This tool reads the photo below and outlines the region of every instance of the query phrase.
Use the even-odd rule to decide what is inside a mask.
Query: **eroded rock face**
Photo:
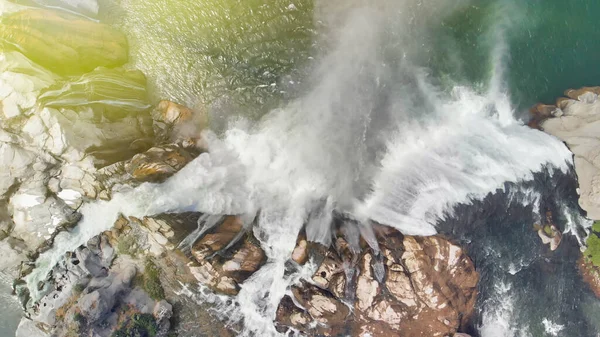
[[[380,256],[369,248],[363,247],[357,266],[348,265],[351,259],[341,257],[339,248],[344,246],[343,239],[339,237],[313,276],[314,285],[304,282],[291,288],[295,299],[287,297],[282,301],[277,313],[277,319],[282,330],[286,325],[310,334],[365,336],[387,336],[391,335],[414,336],[449,336],[467,326],[474,309],[479,277],[472,262],[461,248],[440,237],[421,237],[403,236],[394,229],[379,227],[377,237],[381,250]],[[348,268],[358,268],[358,275],[349,278]],[[352,308],[348,308],[342,301],[353,303]],[[318,326],[310,325],[314,320],[323,324]]]
[[[571,89],[564,92],[568,98],[559,98],[555,105],[532,109],[533,118],[542,130],[564,141],[574,155],[574,164],[579,183],[579,203],[582,208],[587,211],[587,216],[592,219],[600,220],[600,101],[597,97],[600,93],[600,87],[586,87],[575,90]]]
[[[201,143],[200,136],[200,132],[206,128],[208,124],[208,115],[205,107],[198,107],[194,109],[189,108],[174,102],[163,100],[158,105],[153,113],[154,125],[154,130],[157,138],[162,142],[179,144],[185,147],[192,147],[205,148],[204,144]]]
[[[164,145],[166,146],[154,147],[143,153],[138,154],[125,164],[125,170],[134,180],[141,181],[158,182],[163,181],[177,172],[187,164],[194,158],[187,150],[182,147],[175,145]]]
[[[403,236],[400,232],[387,227],[375,226],[375,235],[380,250],[373,249],[364,241],[358,246],[349,243],[341,233],[334,239],[330,248],[307,242],[305,236],[300,235],[289,262],[301,265],[309,260],[317,264],[311,280],[301,280],[289,289],[288,295],[284,296],[276,312],[276,324],[279,331],[284,332],[290,327],[308,335],[343,336],[450,336],[468,327],[474,311],[479,277],[471,260],[460,247],[440,237],[425,237]],[[192,253],[200,266],[190,267],[198,280],[216,292],[231,295],[237,294],[239,286],[244,280],[258,269],[264,261],[264,252],[244,232],[244,226],[240,218],[230,217],[210,230],[193,246]]]
[[[170,319],[173,313],[172,307],[167,301],[153,298],[133,280],[141,270],[134,260],[121,258],[116,260],[117,252],[110,244],[107,236],[101,235],[93,238],[85,245],[72,252],[67,253],[52,270],[44,284],[46,294],[39,300],[28,307],[29,319],[24,318],[20,325],[18,335],[23,337],[32,332],[44,335],[62,336],[71,335],[108,337],[137,315],[149,315],[155,323],[160,336],[165,336],[170,328]]]
[[[16,48],[30,59],[56,73],[65,74],[73,74],[89,72],[99,66],[113,67],[125,64],[128,59],[128,48],[126,36],[110,26],[82,18],[82,17],[61,11],[28,8],[3,17],[0,21],[0,39],[6,42],[6,48]]]
[[[197,280],[216,291],[230,295],[236,295],[239,291],[239,285],[257,270],[266,260],[266,255],[251,233],[243,231],[243,224],[241,218],[233,216],[228,216],[222,222],[207,233],[194,244],[191,251],[198,265],[190,268]]]

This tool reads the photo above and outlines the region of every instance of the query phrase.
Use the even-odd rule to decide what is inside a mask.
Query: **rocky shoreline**
[[[543,131],[563,141],[574,155],[574,167],[578,180],[579,205],[587,214],[588,218],[596,221],[600,219],[600,164],[599,160],[600,138],[600,87],[583,87],[578,89],[569,89],[564,92],[565,97],[559,97],[554,105],[538,104],[530,110],[532,116],[529,126]],[[580,273],[585,281],[598,298],[600,298],[600,269],[598,245],[598,227],[595,223],[587,233],[587,240],[582,248],[582,254],[577,264]]]
[[[207,150],[200,133],[209,126],[206,109],[191,109],[171,101],[149,102],[144,74],[128,65],[128,44],[125,35],[112,27],[87,18],[99,9],[87,4],[80,8],[84,16],[57,10],[16,5],[3,8],[0,39],[9,46],[0,53],[0,217],[0,272],[15,278],[14,291],[26,312],[17,329],[17,337],[76,336],[234,336],[239,329],[234,324],[221,322],[211,316],[209,305],[196,303],[183,293],[196,291],[198,284],[232,299],[248,279],[269,261],[254,233],[237,215],[167,214],[139,218],[122,215],[111,228],[63,255],[38,284],[27,284],[27,278],[40,266],[39,257],[53,247],[60,233],[77,230],[82,205],[110,199],[120,191],[143,183],[162,183]],[[282,333],[291,331],[313,336],[384,336],[401,333],[405,336],[460,336],[471,329],[479,276],[473,263],[462,248],[441,237],[410,237],[390,228],[374,225],[374,242],[337,228],[330,248],[309,241],[300,233],[295,250],[286,265],[290,272],[308,265],[315,267],[313,275],[292,284],[278,306],[274,324]],[[45,29],[60,32],[46,39]],[[350,219],[335,219],[336,226]]]

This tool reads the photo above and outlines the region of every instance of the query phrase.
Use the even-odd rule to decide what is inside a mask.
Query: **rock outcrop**
[[[307,242],[303,235],[299,236],[296,247],[291,257],[291,263],[304,264],[310,260],[318,266],[311,279],[301,280],[290,288],[288,294],[282,300],[277,311],[276,322],[278,329],[283,332],[291,328],[307,335],[346,336],[450,336],[469,326],[477,295],[478,274],[475,270],[473,263],[461,248],[440,237],[421,237],[405,236],[390,227],[376,226],[376,234],[379,250],[372,249],[363,241],[358,248],[351,245],[340,233],[330,248]],[[200,282],[217,292],[229,295],[236,294],[240,284],[263,264],[264,254],[259,246],[253,243],[252,235],[244,232],[244,227],[239,218],[231,217],[209,229],[192,248],[192,254],[200,266],[190,268]]]
[[[239,285],[257,270],[266,260],[266,255],[251,232],[244,232],[241,218],[233,216],[228,216],[220,224],[209,230],[192,246],[191,253],[198,264],[190,268],[196,279],[210,288],[218,292],[230,295],[236,295],[239,291]]]
[[[531,111],[533,116],[530,126],[539,128],[565,142],[574,156],[574,166],[578,179],[579,186],[577,190],[579,197],[579,204],[587,213],[589,219],[600,220],[600,87],[584,87],[579,89],[570,89],[565,91],[565,97],[558,98],[555,105],[547,105],[537,104]],[[577,262],[579,270],[585,282],[589,284],[596,296],[600,297],[600,241],[599,236],[600,229],[596,222],[589,233],[581,257]],[[550,243],[552,251],[560,244],[561,233],[553,226],[543,228],[538,228],[538,232],[544,243]]]
[[[420,237],[404,236],[391,228],[377,227],[377,239],[381,250],[380,255],[364,245],[358,254],[352,254],[347,241],[338,236],[333,247],[326,252],[323,260],[311,280],[293,286],[291,297],[284,298],[278,310],[277,317],[281,329],[292,327],[310,335],[321,334],[332,336],[386,336],[400,334],[404,336],[449,336],[467,326],[473,313],[477,291],[478,275],[472,262],[460,248],[439,237]]]
[[[536,126],[565,142],[574,156],[574,164],[579,183],[579,204],[587,212],[587,216],[592,219],[600,219],[600,101],[597,97],[600,93],[600,87],[586,87],[576,90],[570,89],[565,92],[566,97],[559,98],[555,105],[538,105],[532,108],[533,117],[530,126]]]
[[[159,336],[166,336],[170,326],[169,318],[172,314],[172,306],[163,299],[154,298],[142,287],[134,283],[137,274],[149,272],[134,261],[126,258],[117,259],[116,251],[110,244],[107,235],[101,235],[93,238],[85,245],[72,252],[67,253],[61,261],[54,267],[43,285],[46,295],[29,307],[29,318],[24,318],[17,332],[18,337],[30,336],[31,331],[35,326],[37,333],[42,332],[48,335],[71,336],[113,336],[114,332],[134,323],[134,317],[146,317],[156,330],[164,332]]]
[[[99,66],[108,67],[115,67],[125,64],[128,60],[128,43],[124,34],[108,25],[85,19],[79,16],[63,11],[44,9],[25,8],[21,10],[4,16],[0,19],[0,40],[4,49],[18,50],[34,62],[39,64],[53,72],[63,75],[82,74],[91,71]]]
[[[546,213],[546,218],[542,225],[536,224],[535,223],[534,228],[537,232],[543,244],[548,244],[551,251],[555,251],[559,246],[562,240],[562,233],[558,229],[554,223],[552,219],[552,214],[549,210]]]

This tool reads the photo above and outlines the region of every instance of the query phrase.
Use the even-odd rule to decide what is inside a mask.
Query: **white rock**
[[[50,337],[50,334],[43,331],[36,326],[34,322],[26,318],[22,318],[18,326],[15,337]]]
[[[587,216],[592,219],[599,220],[600,216],[600,101],[595,94],[587,92],[579,96],[579,100],[569,100],[564,102],[563,111],[564,115],[560,117],[547,119],[541,125],[544,131],[560,139],[565,142],[574,155],[574,163],[579,183],[578,192],[580,196],[579,203],[582,208],[587,211]]]

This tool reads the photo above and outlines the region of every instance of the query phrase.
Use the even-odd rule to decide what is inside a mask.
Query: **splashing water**
[[[406,234],[431,235],[436,233],[435,223],[452,214],[452,207],[486,195],[502,188],[504,183],[529,179],[546,164],[566,171],[571,155],[562,143],[538,131],[529,129],[513,118],[509,98],[496,81],[485,94],[463,85],[442,92],[422,67],[417,67],[413,55],[404,54],[399,49],[404,40],[413,37],[397,33],[413,31],[424,23],[414,19],[416,14],[425,21],[438,19],[444,13],[461,7],[457,4],[427,7],[414,0],[402,6],[393,1],[372,5],[356,0],[349,9],[323,20],[335,21],[338,27],[329,33],[335,42],[315,68],[310,90],[301,98],[265,116],[256,124],[232,124],[221,136],[207,131],[204,136],[209,149],[163,184],[149,184],[115,195],[111,201],[88,204],[82,207],[83,220],[73,231],[58,234],[53,248],[40,256],[35,270],[26,279],[34,297],[39,296],[36,285],[65,252],[74,249],[99,233],[110,228],[120,213],[138,217],[169,212],[195,211],[215,215],[235,214],[257,219],[254,231],[268,257],[267,263],[243,284],[234,309],[215,298],[211,299],[224,307],[220,315],[240,318],[245,324],[241,334],[266,336],[277,335],[273,322],[277,305],[288,289],[304,272],[285,275],[285,264],[294,248],[298,232],[305,226],[310,240],[327,244],[330,239],[331,214],[334,210],[351,216],[366,227],[370,220],[394,227]],[[502,62],[502,55],[494,55],[493,62]],[[491,80],[498,81],[501,74],[495,73]],[[397,43],[388,49],[390,37]],[[493,52],[507,52],[504,47]],[[498,64],[491,69],[502,71]]]

